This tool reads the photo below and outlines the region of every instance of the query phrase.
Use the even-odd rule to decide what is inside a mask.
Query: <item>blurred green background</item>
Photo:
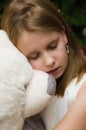
[[[50,0],[57,6],[57,10],[58,9],[62,12],[60,12],[66,20],[73,30],[78,38],[79,38],[80,44],[82,47],[85,46],[86,46],[86,0]],[[4,9],[9,2],[11,0],[2,0],[4,1],[0,2],[0,19],[1,19],[3,12]]]

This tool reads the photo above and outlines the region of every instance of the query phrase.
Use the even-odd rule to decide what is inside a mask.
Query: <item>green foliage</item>
[[[2,0],[4,1],[0,2],[0,15],[2,15],[3,11],[8,3],[9,3],[10,0]]]
[[[11,0],[2,0],[4,1],[0,1],[0,22],[1,20],[1,19],[3,12],[5,8],[9,2]]]
[[[63,16],[64,16],[71,26],[85,26],[86,24],[86,0],[51,0],[57,7],[58,8],[60,9]]]
[[[81,44],[86,46],[86,33],[84,36],[82,33],[83,30],[86,26],[86,0],[51,0],[57,7],[57,8],[61,10],[61,13],[64,18],[65,18],[68,23],[73,29],[76,34],[82,43]]]

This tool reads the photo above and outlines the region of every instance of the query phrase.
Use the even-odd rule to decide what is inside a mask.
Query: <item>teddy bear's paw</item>
[[[48,85],[47,94],[52,95],[54,95],[56,90],[56,83],[55,78],[51,75],[49,75],[48,81]]]

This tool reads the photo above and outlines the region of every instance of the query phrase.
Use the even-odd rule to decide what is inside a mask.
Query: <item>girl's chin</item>
[[[64,73],[58,73],[55,75],[53,75],[55,78],[56,79],[60,78],[63,74]]]

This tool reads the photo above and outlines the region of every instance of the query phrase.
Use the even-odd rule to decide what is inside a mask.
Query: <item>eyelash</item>
[[[57,48],[57,43],[55,43],[47,48],[49,49],[47,50],[52,50],[56,48]]]
[[[37,56],[32,57],[28,57],[29,60],[36,60],[39,56],[39,54],[35,55]]]
[[[47,50],[53,50],[57,48],[57,43],[52,44],[54,45],[48,46]],[[39,57],[39,53],[38,55],[37,53],[35,57],[28,57],[29,60],[35,60]]]

